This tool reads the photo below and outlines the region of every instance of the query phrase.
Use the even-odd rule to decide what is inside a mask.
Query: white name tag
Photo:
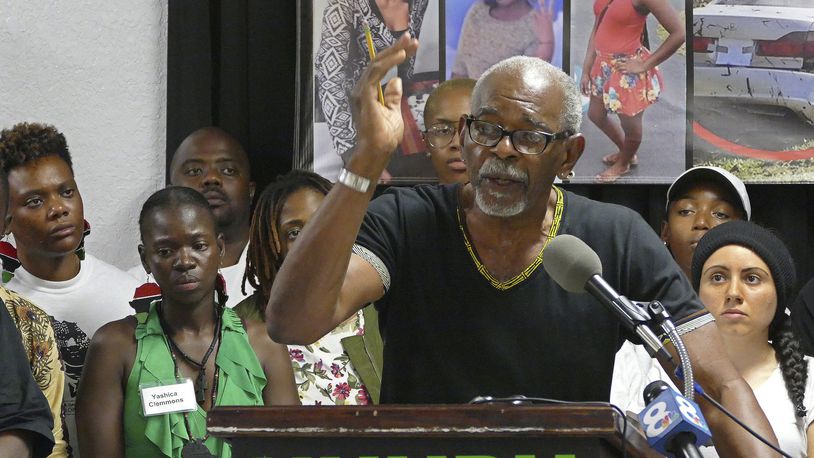
[[[152,416],[170,413],[196,411],[198,406],[196,400],[194,386],[191,378],[180,379],[180,383],[164,385],[148,386],[140,386],[140,392],[144,416]]]

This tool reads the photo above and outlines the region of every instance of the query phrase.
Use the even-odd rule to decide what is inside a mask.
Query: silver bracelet
[[[338,177],[338,182],[360,193],[366,193],[370,187],[371,180],[353,173],[343,167]]]
[[[714,317],[709,313],[707,312],[700,315],[678,325],[676,327],[678,334],[683,336],[688,333],[705,325],[715,321]]]

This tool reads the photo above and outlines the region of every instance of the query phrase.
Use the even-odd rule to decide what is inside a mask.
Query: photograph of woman
[[[457,42],[457,47],[451,73],[451,78],[468,78],[477,79],[483,72],[494,64],[506,58],[518,55],[534,56],[551,62],[554,55],[556,43],[554,29],[555,0],[476,0],[469,8],[464,19]]]
[[[368,33],[374,50],[382,50],[392,45],[405,33],[422,40],[422,45],[427,44],[423,52],[411,57],[398,67],[397,72],[405,87],[405,98],[421,90],[410,83],[427,82],[427,94],[438,80],[438,59],[437,46],[433,49],[430,43],[437,42],[438,28],[437,14],[438,0],[313,0],[314,65],[314,171],[331,180],[335,180],[342,165],[355,144],[356,130],[351,116],[350,95],[353,87],[371,58],[368,42]],[[390,165],[383,175],[383,180],[387,180],[389,176],[420,175],[414,166],[426,168],[431,177],[432,167],[426,160],[411,160],[403,156],[414,156],[423,159],[424,154],[413,154],[425,151],[410,103],[404,100],[402,110],[406,122],[404,139],[401,145],[401,152],[394,155]],[[419,114],[423,111],[423,105],[415,108]],[[431,17],[425,22],[425,14]]]
[[[665,79],[674,90],[661,113],[648,116],[649,133],[659,142],[642,151],[648,162],[648,168],[632,175],[631,181],[669,181],[684,169],[685,146],[685,64],[682,56],[675,56],[685,39],[685,25],[677,9],[683,8],[683,3],[675,0],[594,0],[591,14],[594,19],[581,67],[580,86],[584,95],[589,98],[587,116],[600,134],[612,143],[611,151],[601,153],[601,163],[608,167],[593,178],[598,182],[611,183],[628,174],[639,164],[638,150],[644,145],[644,111],[666,95]],[[656,19],[661,30],[653,34],[653,47],[649,46],[647,19],[651,15]],[[658,66],[673,56],[671,69],[666,79]],[[585,21],[588,11],[576,11],[574,17]],[[576,54],[579,37],[575,37],[574,49]],[[587,9],[587,2],[575,2]],[[677,145],[677,147],[665,149],[664,145]],[[573,61],[576,65],[580,56],[575,55]],[[598,146],[604,149],[606,141]]]

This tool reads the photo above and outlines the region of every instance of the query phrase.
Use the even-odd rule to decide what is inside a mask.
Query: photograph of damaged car
[[[747,182],[814,182],[814,60],[814,0],[714,0],[707,2],[696,2],[692,18],[692,39],[694,91],[693,106],[693,165],[717,165],[735,172]]]

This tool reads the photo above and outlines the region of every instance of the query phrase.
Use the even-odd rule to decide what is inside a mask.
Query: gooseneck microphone
[[[563,234],[553,238],[546,248],[543,260],[544,269],[562,288],[571,293],[581,293],[588,292],[604,306],[611,310],[629,330],[637,334],[652,357],[660,356],[670,361],[674,360],[656,335],[647,325],[650,317],[646,310],[615,291],[602,277],[602,264],[597,254],[583,240],[571,235]]]
[[[703,445],[709,441],[711,434],[698,405],[682,396],[671,388],[663,380],[657,380],[647,385],[643,393],[646,406],[638,416],[644,433],[650,446],[655,450],[669,456],[692,458],[702,458],[697,446]]]

